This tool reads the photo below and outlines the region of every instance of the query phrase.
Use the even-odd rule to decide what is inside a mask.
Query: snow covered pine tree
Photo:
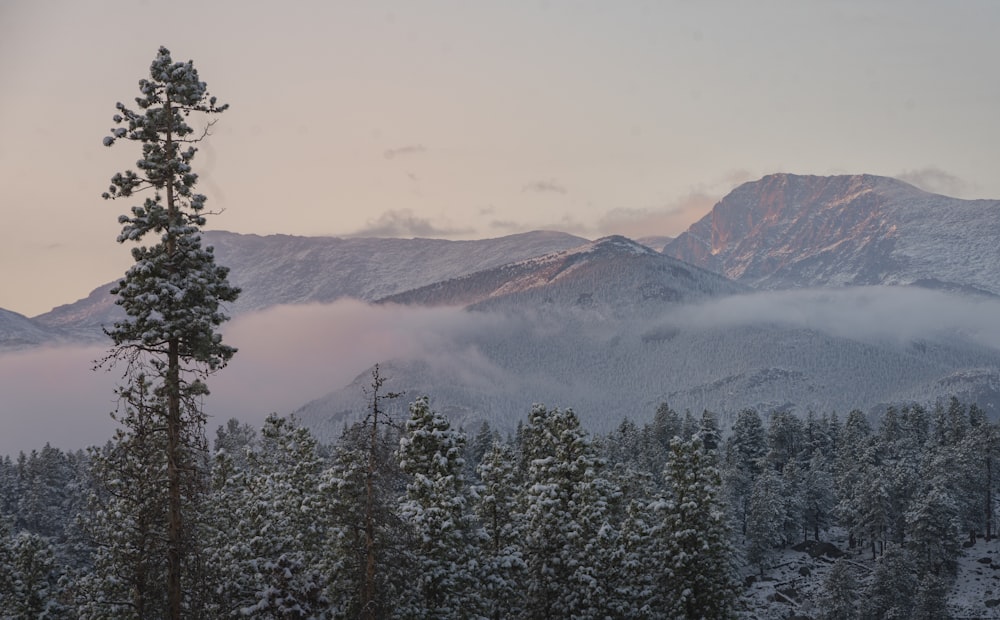
[[[120,216],[120,243],[141,242],[149,232],[161,236],[153,246],[137,245],[131,249],[135,263],[112,291],[128,316],[107,332],[115,345],[102,363],[126,362],[127,384],[117,390],[126,404],[136,395],[132,386],[150,380],[165,434],[165,456],[168,490],[166,531],[167,599],[168,618],[179,619],[185,606],[182,574],[187,556],[191,556],[184,515],[187,502],[193,501],[187,488],[182,491],[186,477],[203,475],[202,449],[205,419],[197,400],[208,392],[204,379],[230,360],[237,349],[224,344],[216,328],[228,318],[220,307],[222,302],[234,302],[240,291],[228,283],[228,269],[215,264],[212,247],[202,248],[200,228],[205,225],[205,196],[194,191],[198,177],[190,165],[197,151],[194,145],[206,137],[212,121],[199,132],[187,123],[193,112],[214,115],[225,110],[208,91],[191,62],[174,62],[167,48],[161,47],[150,67],[150,77],[139,81],[141,96],[136,98],[136,110],[118,102],[111,135],[103,139],[107,147],[124,138],[142,144],[142,158],[135,164],[139,171],[128,170],[114,175],[104,199],[127,198],[140,191],[151,190],[141,206],[131,206],[131,214]],[[185,610],[187,616],[197,615],[196,610]]]

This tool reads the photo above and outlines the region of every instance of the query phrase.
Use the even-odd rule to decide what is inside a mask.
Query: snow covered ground
[[[767,570],[763,579],[754,578],[744,592],[743,601],[746,606],[742,616],[748,620],[771,620],[797,618],[802,620],[819,617],[820,609],[817,605],[827,575],[835,560],[827,555],[817,554],[814,558],[810,553],[787,548],[776,555],[771,569]],[[987,542],[981,539],[975,545],[964,549],[959,561],[959,573],[949,597],[949,618],[953,620],[1000,618],[1000,538]],[[855,575],[860,583],[868,584],[874,565],[869,548],[847,552],[845,556],[856,570]],[[847,550],[846,537],[842,531],[833,531],[831,542],[842,552]],[[754,576],[754,571],[748,567],[745,577]]]

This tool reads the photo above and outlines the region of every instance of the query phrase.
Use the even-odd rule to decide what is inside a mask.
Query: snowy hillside
[[[6,351],[32,347],[44,344],[57,342],[64,339],[60,332],[50,329],[20,314],[0,308],[0,351]]]
[[[512,263],[384,298],[381,302],[408,304],[460,306],[481,310],[506,311],[510,312],[547,306],[577,309],[607,316],[630,316],[641,312],[657,314],[670,304],[695,302],[711,297],[741,293],[748,289],[715,274],[668,257],[624,237],[612,236],[573,249]]]
[[[408,399],[429,394],[437,407],[471,429],[483,420],[508,431],[536,402],[574,408],[587,427],[600,432],[612,430],[624,417],[646,421],[663,401],[679,411],[714,411],[723,421],[747,406],[766,412],[777,410],[828,412],[873,411],[889,403],[931,403],[942,396],[959,395],[979,404],[993,417],[1000,413],[1000,349],[944,333],[928,333],[926,337],[903,340],[870,334],[846,335],[755,317],[724,325],[696,318],[716,312],[711,305],[663,312],[659,319],[606,320],[595,314],[553,304],[539,304],[531,314],[481,312],[480,328],[456,335],[450,347],[382,364],[384,374],[392,379],[390,390],[406,392]],[[365,410],[365,372],[356,382],[304,406],[299,413],[305,423],[329,437]]]
[[[663,253],[704,267],[751,286],[770,289],[869,284],[913,284],[925,287],[1000,295],[1000,252],[996,251],[1000,232],[1000,200],[962,200],[925,192],[898,180],[870,175],[820,177],[776,174],[737,187],[706,215],[665,247]]]
[[[428,239],[306,237],[282,235],[245,235],[220,231],[210,231],[204,234],[204,245],[215,247],[217,263],[230,268],[230,281],[244,290],[230,311],[233,315],[277,305],[332,301],[344,297],[371,300],[446,279],[511,262],[581,245],[587,240],[563,233],[538,231],[485,240],[459,241]],[[94,290],[87,298],[54,309],[35,318],[42,325],[76,330],[81,336],[89,334],[102,338],[99,326],[112,323],[120,312],[108,292],[113,284],[106,284]]]

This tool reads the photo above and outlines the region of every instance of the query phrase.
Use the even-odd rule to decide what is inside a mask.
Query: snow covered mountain
[[[660,320],[605,320],[567,308],[546,307],[524,321],[485,312],[481,329],[457,334],[450,346],[419,356],[403,357],[381,364],[387,390],[405,393],[407,399],[429,394],[435,407],[469,429],[486,419],[495,428],[509,431],[539,401],[551,406],[573,407],[588,429],[608,432],[626,417],[641,423],[649,420],[660,403],[697,413],[707,409],[720,415],[725,426],[738,411],[751,406],[766,414],[773,410],[836,412],[842,416],[853,409],[876,411],[888,404],[929,403],[953,395],[978,404],[995,417],[1000,411],[1000,349],[936,334],[904,341],[864,336],[848,336],[763,320],[716,326],[696,320],[700,308],[711,313],[710,305],[664,313]],[[296,415],[328,439],[365,413],[368,370],[355,381],[303,406]]]
[[[57,331],[46,327],[18,313],[0,308],[0,351],[7,351],[33,347],[44,344],[54,343],[64,340],[63,335]]]
[[[469,427],[484,419],[508,430],[537,403],[574,408],[592,430],[609,430],[626,417],[645,422],[663,401],[678,410],[712,410],[726,417],[745,407],[843,413],[956,395],[1000,415],[1000,253],[1000,201],[964,201],[930,194],[895,180],[869,176],[811,177],[775,175],[738,187],[705,218],[660,251],[617,235],[592,242],[564,233],[540,232],[476,241],[413,239],[346,239],[206,233],[206,239],[244,294],[230,310],[233,316],[284,304],[332,301],[347,297],[383,304],[395,323],[417,335],[420,344],[381,362],[389,390],[431,396],[434,406]],[[63,337],[105,339],[98,328],[118,316],[107,284],[84,299],[34,318],[0,314],[0,335],[21,348]],[[351,385],[330,385],[301,395],[299,416],[329,439],[365,409],[366,359],[347,371],[360,373]],[[321,330],[308,335],[320,347],[336,347]],[[269,330],[282,339],[281,311],[274,312]],[[419,313],[444,320],[408,321]],[[348,348],[341,355],[353,359],[359,352]],[[310,328],[289,324],[289,332]]]
[[[368,301],[435,282],[515,261],[581,245],[587,240],[564,233],[538,231],[485,240],[457,241],[428,239],[301,237],[285,235],[246,235],[220,231],[209,231],[204,234],[204,244],[214,246],[217,262],[230,268],[230,281],[244,290],[239,299],[229,310],[233,315],[281,304],[329,302],[345,296]],[[114,286],[110,283],[97,288],[86,298],[56,308],[33,319],[43,326],[70,330],[79,337],[104,338],[99,326],[110,324],[122,314],[108,291]]]
[[[403,357],[383,363],[383,374],[392,380],[387,389],[413,396],[430,395],[440,410],[470,429],[484,419],[496,428],[510,430],[535,402],[574,407],[589,429],[608,431],[625,417],[645,422],[663,401],[680,410],[711,410],[721,415],[723,422],[743,408],[846,413],[853,409],[875,411],[889,404],[924,403],[953,395],[978,404],[993,415],[1000,414],[1000,332],[992,328],[994,315],[1000,315],[1000,301],[982,295],[973,299],[940,291],[883,286],[812,291],[754,292],[719,276],[657,253],[623,237],[610,237],[573,249],[506,265],[388,297],[380,301],[425,306],[458,306],[481,318],[477,328],[457,331],[450,345],[422,355]],[[305,405],[296,414],[327,439],[365,412],[366,371],[351,384]]]
[[[480,310],[511,311],[548,305],[563,308],[574,308],[607,316],[631,316],[637,313],[662,312],[664,305],[700,301],[709,297],[741,293],[748,289],[716,274],[663,255],[623,236],[611,236],[571,249],[496,267],[383,298],[380,302],[437,306],[461,306]]]
[[[925,192],[896,179],[867,175],[850,175],[825,177],[775,174],[739,186],[721,200],[712,211],[663,248],[663,253],[703,267],[754,287],[771,289],[874,284],[897,284],[1000,295],[1000,200],[962,200]]]

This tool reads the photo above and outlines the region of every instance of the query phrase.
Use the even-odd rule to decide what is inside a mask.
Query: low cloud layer
[[[0,355],[0,392],[3,396],[0,413],[4,428],[0,436],[0,455],[15,455],[19,452],[43,447],[46,442],[63,449],[79,449],[91,445],[102,444],[111,437],[115,425],[109,414],[117,408],[114,387],[121,373],[92,370],[94,360],[104,355],[107,350],[97,347],[48,347]]]
[[[996,319],[1000,314],[1000,301],[987,298],[975,298],[913,287],[874,286],[837,289],[818,289],[764,292],[730,297],[704,304],[682,307],[671,315],[672,322],[695,329],[739,326],[765,323],[815,330],[839,337],[904,343],[919,339],[960,338],[1000,350],[1000,324]]]
[[[347,384],[376,362],[425,354],[458,366],[470,364],[482,367],[483,361],[467,344],[455,344],[455,339],[467,341],[471,334],[498,327],[496,319],[448,308],[418,309],[393,306],[372,306],[352,300],[323,305],[283,306],[239,317],[225,327],[225,340],[240,349],[230,365],[208,380],[212,394],[206,399],[210,439],[216,427],[233,416],[257,425],[270,413],[288,414],[310,401]],[[92,371],[93,361],[106,353],[106,347],[49,347],[0,355],[0,415],[5,427],[0,436],[0,456],[40,448],[47,442],[64,449],[76,449],[103,443],[110,438],[116,425],[108,414],[116,408],[114,389],[121,377],[121,370]]]
[[[439,226],[433,223],[427,218],[417,216],[411,209],[402,209],[400,210],[390,210],[383,213],[376,219],[368,221],[365,227],[347,236],[352,237],[418,237],[439,238],[465,234],[472,231]]]
[[[241,349],[230,365],[208,380],[212,392],[204,405],[210,416],[209,433],[232,416],[257,425],[271,412],[285,414],[348,384],[375,363],[401,359],[423,358],[443,374],[470,385],[476,382],[503,383],[505,375],[473,345],[478,336],[490,333],[494,341],[516,331],[525,334],[525,318],[513,319],[449,308],[419,308],[396,306],[372,306],[356,301],[340,301],[333,304],[282,306],[240,317],[225,326],[225,340]],[[730,297],[703,304],[680,307],[668,313],[654,325],[696,330],[768,324],[810,329],[845,338],[897,342],[957,338],[1000,350],[1000,301],[968,297],[912,287],[867,287],[764,292]],[[0,355],[0,417],[4,422],[4,432],[0,434],[0,455],[40,448],[46,443],[69,450],[106,442],[115,427],[108,413],[115,409],[114,385],[120,380],[120,371],[92,371],[93,360],[103,355],[104,347],[51,347]],[[591,333],[596,340],[630,328],[618,324],[594,326],[614,333]]]

